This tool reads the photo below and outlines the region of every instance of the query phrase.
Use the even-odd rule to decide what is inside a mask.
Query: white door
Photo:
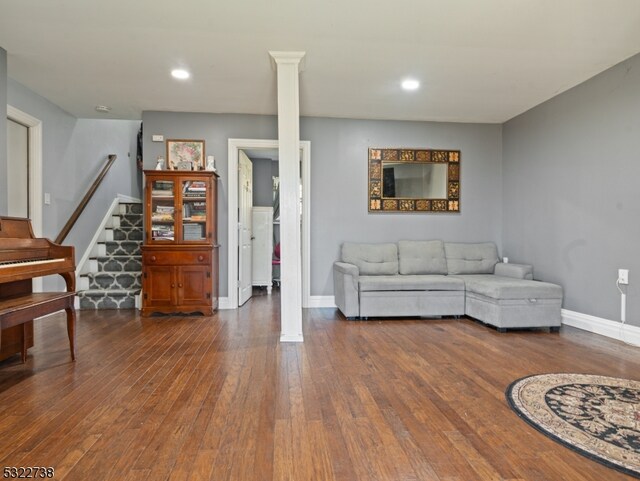
[[[28,127],[21,124],[10,119],[7,119],[7,139],[8,161],[7,168],[8,180],[7,184],[8,192],[8,216],[29,218],[29,189],[28,140]]]
[[[238,184],[238,210],[239,266],[238,293],[239,305],[243,305],[252,295],[252,208],[253,204],[252,183],[252,162],[243,151],[239,151]]]

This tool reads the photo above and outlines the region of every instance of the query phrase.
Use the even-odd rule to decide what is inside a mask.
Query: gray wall
[[[139,184],[140,178],[135,161],[137,132],[141,121],[120,120],[78,119],[70,141],[72,148],[65,159],[65,164],[72,167],[72,173],[58,173],[57,187],[66,186],[66,193],[58,192],[56,196],[58,200],[55,216],[56,225],[64,225],[103,167],[109,154],[116,154],[117,159],[64,243],[76,246],[76,257],[81,257],[117,194],[121,194],[140,199],[141,195]]]
[[[333,295],[332,264],[339,256],[340,245],[345,241],[366,242],[394,242],[401,239],[442,239],[448,241],[495,241],[500,248],[501,220],[501,125],[421,122],[376,121],[318,118],[303,118],[301,122],[301,138],[311,142],[311,295]],[[461,214],[369,214],[367,204],[367,153],[369,147],[397,147],[461,149]]]
[[[6,183],[7,175],[7,112],[6,108],[7,104],[7,54],[5,50],[0,47],[0,180],[0,215],[6,215],[8,211],[7,187]]]
[[[620,295],[615,286],[618,268],[630,268],[627,304],[627,318],[629,323],[640,325],[640,258],[638,251],[640,230],[640,54],[508,122],[503,128],[503,153],[504,207],[503,236],[504,254],[516,261],[532,262],[536,278],[560,283],[565,289],[564,308],[612,320],[620,320]]]
[[[42,121],[43,139],[43,192],[51,193],[51,205],[43,205],[43,236],[52,239],[56,237],[82,198],[104,164],[108,154],[115,153],[118,158],[107,176],[64,243],[76,247],[76,261],[82,256],[112,201],[118,193],[136,198],[140,198],[139,179],[135,163],[135,141],[140,121],[78,119],[19,83],[9,78],[8,85],[8,104]],[[57,288],[51,282],[48,278],[44,288]]]
[[[340,244],[345,241],[377,242],[404,239],[438,238],[453,241],[495,241],[500,245],[501,223],[501,125],[454,124],[419,122],[372,121],[320,118],[302,118],[301,123],[301,140],[311,140],[311,295],[333,295],[331,268],[339,253]],[[462,214],[369,214],[367,208],[367,149],[374,146],[399,146],[461,149],[462,153]],[[167,138],[205,139],[207,155],[215,155],[219,175],[218,240],[222,245],[220,255],[220,296],[227,297],[227,178],[227,138],[277,139],[277,122],[274,116],[155,112],[143,112],[145,168],[154,168],[156,156],[165,155],[165,144],[151,142],[151,135],[160,134]]]

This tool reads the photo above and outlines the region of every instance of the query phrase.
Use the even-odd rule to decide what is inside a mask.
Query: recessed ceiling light
[[[95,108],[96,111],[103,113],[107,113],[111,111],[111,107],[110,107],[103,105],[97,105]]]
[[[171,74],[174,78],[182,80],[187,79],[190,77],[190,73],[186,70],[182,69],[175,69],[171,71]]]
[[[401,84],[403,89],[408,90],[415,90],[419,88],[420,84],[420,82],[416,80],[412,79],[406,79]]]

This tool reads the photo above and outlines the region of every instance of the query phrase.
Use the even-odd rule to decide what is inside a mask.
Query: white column
[[[299,104],[299,74],[304,52],[269,52],[275,62],[277,71],[278,123],[280,194],[281,293],[281,342],[302,342],[302,282],[301,269],[300,176]]]

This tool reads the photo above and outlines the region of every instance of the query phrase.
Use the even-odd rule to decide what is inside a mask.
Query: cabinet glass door
[[[188,241],[201,242],[206,239],[207,206],[206,198],[207,194],[207,180],[182,180],[182,241]]]
[[[175,238],[175,206],[174,183],[172,180],[156,180],[151,182],[151,237],[153,242],[173,242]]]

